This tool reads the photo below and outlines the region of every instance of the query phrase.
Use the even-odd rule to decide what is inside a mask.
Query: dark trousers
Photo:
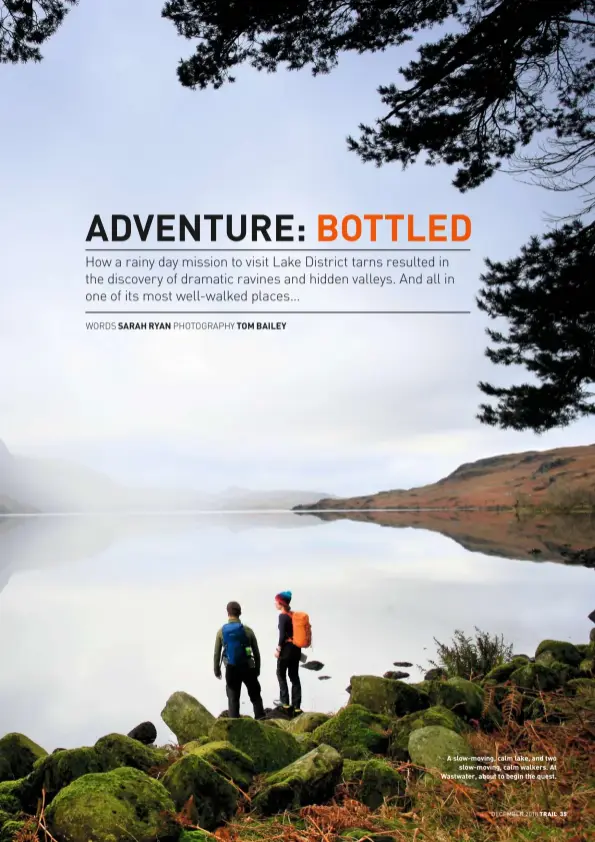
[[[282,651],[278,660],[277,667],[277,675],[280,691],[280,701],[282,705],[289,706],[290,700],[287,677],[291,684],[291,706],[297,710],[301,709],[302,694],[299,673],[300,657],[301,651],[291,645],[286,645]]]
[[[245,685],[251,702],[253,707],[255,720],[264,718],[264,710],[261,692],[261,688],[256,671],[253,667],[247,667],[228,665],[226,667],[226,687],[228,702],[228,714],[230,718],[240,718],[240,701],[242,685]]]

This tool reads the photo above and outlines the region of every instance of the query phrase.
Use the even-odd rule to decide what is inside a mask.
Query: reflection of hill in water
[[[174,535],[189,529],[220,528],[235,532],[258,528],[280,529],[322,525],[321,520],[313,516],[298,519],[292,512],[220,512],[202,513],[127,515],[41,515],[0,517],[0,591],[6,586],[12,574],[19,571],[49,568],[95,556],[118,542],[140,536]]]
[[[370,523],[385,527],[402,528],[414,528],[437,532],[455,541],[469,551],[508,558],[538,562],[547,561],[568,564],[574,563],[563,555],[565,549],[577,550],[595,547],[595,515],[547,515],[519,518],[508,512],[482,511],[392,511],[359,510],[346,512],[315,511],[315,515],[325,521],[346,520]],[[540,550],[537,555],[531,550]]]

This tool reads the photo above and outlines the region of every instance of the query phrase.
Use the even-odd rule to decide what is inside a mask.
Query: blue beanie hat
[[[292,598],[292,591],[284,591],[277,594],[275,598],[277,600],[288,605],[288,607],[290,603]]]

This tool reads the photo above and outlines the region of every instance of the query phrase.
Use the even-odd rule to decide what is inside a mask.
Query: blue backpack
[[[242,623],[226,623],[222,628],[223,642],[223,651],[227,664],[234,666],[247,665],[250,660],[251,651],[247,635]]]

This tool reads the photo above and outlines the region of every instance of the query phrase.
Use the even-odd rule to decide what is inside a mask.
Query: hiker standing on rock
[[[276,608],[280,613],[278,626],[279,632],[279,642],[274,656],[278,659],[277,670],[277,676],[279,684],[281,708],[285,713],[299,715],[301,711],[302,696],[299,669],[302,653],[302,648],[308,648],[311,644],[311,628],[308,615],[302,612],[293,612],[290,608],[292,596],[292,591],[284,591],[276,595],[275,600]],[[291,684],[291,703],[287,680],[288,676]]]
[[[264,719],[265,715],[259,680],[261,661],[257,640],[254,632],[240,621],[241,607],[238,602],[233,601],[227,604],[228,621],[217,633],[214,654],[214,674],[220,680],[222,661],[226,669],[226,689],[228,701],[228,718],[240,718],[240,700],[242,684],[245,684],[257,720]]]

